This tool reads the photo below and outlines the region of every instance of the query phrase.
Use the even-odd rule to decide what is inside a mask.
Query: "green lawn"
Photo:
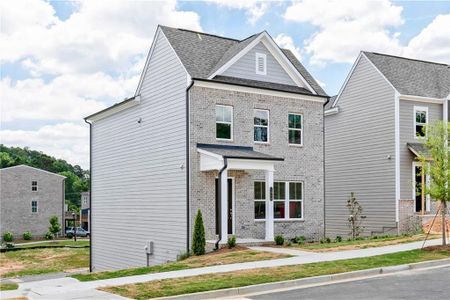
[[[57,272],[69,271],[82,268],[87,268],[89,265],[89,248],[52,248],[30,249],[0,253],[0,276],[4,278],[11,277],[29,275],[33,275]]]
[[[164,272],[187,269],[209,266],[245,262],[283,258],[290,257],[290,255],[272,253],[268,252],[256,251],[248,249],[237,248],[231,250],[227,249],[223,249],[218,252],[214,252],[203,256],[194,256],[181,261],[168,263],[155,266],[129,269],[114,271],[71,275],[75,278],[81,281],[87,281],[105,279],[144,274]]]
[[[18,284],[16,283],[0,283],[0,291],[15,290],[18,288]]]
[[[417,234],[419,235],[407,236],[388,236],[373,238],[366,238],[366,239],[326,243],[316,243],[292,244],[292,246],[302,248],[302,249],[320,252],[345,250],[360,249],[376,247],[406,243],[418,241],[423,241],[425,236],[424,234]],[[433,239],[439,237],[435,235],[430,235],[428,239]]]
[[[297,279],[328,274],[333,274],[352,271],[410,263],[447,258],[450,258],[450,251],[439,251],[413,250],[409,251],[364,258],[361,258],[290,266],[271,268],[264,268],[231,272],[162,280],[133,284],[101,288],[104,291],[135,299],[145,299],[159,297],[163,297],[229,288],[239,287],[272,282]]]
[[[77,243],[72,240],[64,240],[62,241],[49,241],[41,243],[33,244],[26,244],[16,245],[15,248],[29,248],[38,247],[57,246],[65,246],[84,247],[88,247],[89,245],[89,240],[77,240]]]

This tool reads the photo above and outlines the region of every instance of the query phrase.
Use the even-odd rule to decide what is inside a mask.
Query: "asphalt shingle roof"
[[[221,156],[225,158],[244,159],[250,159],[279,161],[283,161],[285,159],[276,157],[253,150],[253,147],[237,146],[226,145],[212,144],[202,144],[198,143],[196,148],[202,149],[207,151]]]
[[[206,79],[261,34],[261,33],[253,35],[243,40],[232,39],[204,33],[181,29],[164,26],[159,26],[179,57],[181,61],[192,78]],[[288,49],[282,49],[283,52],[298,71],[318,94],[322,96],[327,96],[327,95],[305,68]]]
[[[372,52],[363,52],[366,56],[398,91],[402,95],[411,95],[436,98],[446,98],[450,93],[450,65],[405,58]]]

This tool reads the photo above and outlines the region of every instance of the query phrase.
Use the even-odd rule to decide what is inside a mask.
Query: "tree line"
[[[42,152],[41,151],[31,150],[27,147],[23,148],[17,147],[7,147],[0,143],[0,168],[4,168],[23,164],[26,165],[62,175],[66,176],[65,183],[65,199],[70,211],[77,210],[81,205],[80,193],[89,190],[89,170],[84,170],[78,165],[73,165],[62,159],[57,159]]]

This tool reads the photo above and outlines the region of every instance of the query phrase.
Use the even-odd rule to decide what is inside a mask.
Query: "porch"
[[[216,222],[216,233],[219,237],[219,242],[222,244],[226,243],[228,235],[234,233],[236,225],[235,210],[234,187],[237,183],[229,176],[229,171],[244,171],[255,170],[264,172],[264,193],[265,197],[263,210],[265,215],[264,226],[264,239],[260,239],[252,237],[241,239],[237,239],[237,244],[254,245],[261,245],[262,243],[273,242],[274,238],[274,221],[273,192],[275,164],[285,159],[255,151],[250,147],[224,145],[206,144],[197,144],[197,150],[200,155],[200,172],[206,172],[217,171],[216,186],[216,208],[215,212]]]

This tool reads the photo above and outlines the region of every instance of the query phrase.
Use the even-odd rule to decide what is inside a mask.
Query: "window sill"
[[[216,138],[216,141],[225,142],[234,142],[233,139],[224,139]]]
[[[303,144],[289,144],[287,145],[291,147],[295,147],[302,148],[303,146]]]
[[[303,222],[305,221],[304,218],[300,218],[302,219],[274,219],[274,222]],[[267,220],[265,219],[254,219],[255,222],[264,222]]]
[[[265,145],[269,146],[270,144],[270,142],[264,142],[254,141],[254,144],[261,145]]]

